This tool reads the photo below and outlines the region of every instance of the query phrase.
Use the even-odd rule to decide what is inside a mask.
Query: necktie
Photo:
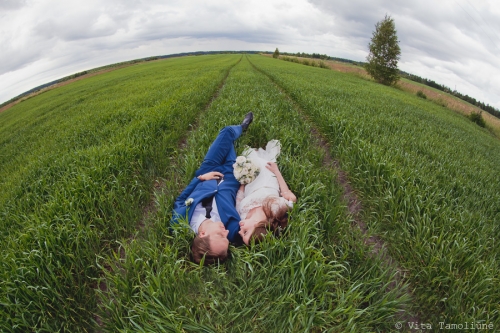
[[[202,200],[201,202],[203,207],[206,209],[206,217],[207,219],[211,218],[211,216],[210,214],[212,210],[212,204],[214,196],[211,196],[207,198]]]
[[[214,197],[214,195],[204,199],[201,201],[202,205],[206,210],[206,217],[207,219],[211,218],[211,216],[210,214],[212,210],[212,205]],[[220,184],[223,180],[223,178],[219,178],[218,180],[217,178],[217,185],[221,185]]]

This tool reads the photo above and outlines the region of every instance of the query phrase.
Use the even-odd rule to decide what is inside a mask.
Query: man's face
[[[255,229],[255,225],[257,224],[257,221],[249,219],[239,221],[240,229],[239,233],[242,238],[244,243],[247,245],[251,244],[250,243],[250,239]]]
[[[227,252],[229,246],[229,242],[227,238],[229,231],[225,229],[223,222],[214,222],[210,220],[206,220],[200,225],[199,236],[202,237],[210,236],[210,245],[211,251],[218,254]]]

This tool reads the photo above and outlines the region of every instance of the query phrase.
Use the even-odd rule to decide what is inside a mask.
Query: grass
[[[17,105],[1,114],[0,194],[2,252],[0,302],[1,331],[19,330],[30,331],[87,331],[94,326],[92,315],[97,307],[93,289],[99,272],[96,266],[96,256],[105,253],[114,246],[115,240],[133,232],[142,213],[142,208],[149,200],[153,176],[170,164],[164,153],[176,149],[178,142],[202,107],[207,104],[231,66],[237,62],[240,56],[223,57],[185,58],[130,67],[52,90]]]
[[[390,246],[390,252],[409,272],[409,280],[426,316],[433,322],[443,321],[460,322],[480,319],[498,324],[499,320],[499,307],[494,299],[499,299],[497,251],[491,249],[498,248],[494,235],[498,233],[499,208],[497,204],[498,200],[500,148],[496,140],[467,120],[451,112],[393,89],[359,80],[351,76],[316,70],[282,62],[272,64],[264,58],[252,58],[253,62],[279,84],[311,117],[334,147],[331,154],[338,156],[354,185],[363,197],[364,217],[370,228],[383,237]]]
[[[401,78],[396,85],[397,88],[409,93],[416,94],[420,93],[423,94],[439,106],[448,108],[458,113],[468,117],[473,113],[477,113],[483,110],[459,98],[429,86],[403,78]],[[325,68],[329,68],[340,72],[349,73],[358,77],[372,82],[373,80],[363,67],[356,65],[334,61],[322,61],[316,62],[312,59],[286,56],[282,56],[280,59],[287,61]],[[498,138],[500,138],[500,119],[484,111],[485,126],[490,132]],[[421,94],[419,97],[423,97]]]
[[[340,195],[341,189],[335,183],[335,173],[323,163],[324,152],[316,142],[299,111],[266,76],[256,71],[245,58],[231,72],[220,94],[203,116],[197,129],[191,132],[186,146],[174,159],[182,157],[175,170],[182,170],[183,180],[180,185],[170,176],[174,171],[167,172],[165,176],[166,190],[156,197],[159,208],[157,215],[150,220],[147,235],[123,246],[126,256],[117,263],[116,257],[104,258],[102,266],[112,265],[106,276],[109,290],[101,295],[104,299],[103,317],[113,316],[105,328],[109,331],[153,331],[162,330],[258,332],[271,331],[319,331],[327,329],[341,331],[371,331],[375,327],[389,329],[391,318],[408,299],[398,296],[400,288],[387,293],[383,287],[392,280],[393,272],[385,271],[377,259],[368,257],[369,249],[359,245],[356,233],[352,230]],[[189,259],[189,245],[193,235],[181,227],[173,237],[168,232],[172,203],[175,196],[188,181],[221,127],[240,122],[244,114],[252,109],[255,114],[255,119],[246,135],[237,142],[237,150],[241,153],[244,145],[261,146],[273,138],[279,138],[284,146],[279,162],[285,178],[300,198],[299,203],[292,213],[293,219],[286,234],[280,239],[268,238],[263,244],[249,248],[231,248],[231,260],[224,266],[206,268],[195,265]]]
[[[194,331],[213,332],[286,331],[391,332],[404,313],[438,327],[438,322],[456,323],[485,321],[499,328],[498,247],[500,147],[497,140],[469,120],[427,100],[347,74],[257,56],[223,55],[172,59],[125,68],[69,84],[29,99],[0,114],[0,200],[2,255],[0,270],[0,331],[74,332],[99,331],[120,332]],[[231,259],[223,266],[201,267],[188,260],[192,233],[182,225],[169,232],[172,202],[189,180],[221,127],[240,122],[249,110],[256,114],[247,134],[237,141],[238,153],[247,145],[263,147],[269,139],[280,139],[283,147],[278,163],[287,182],[298,198],[289,227],[280,239],[270,238],[254,247],[231,248]],[[381,238],[391,258],[405,271],[405,279],[398,278],[396,267],[374,254],[350,215],[329,156],[338,159],[362,203],[361,217],[368,227],[368,234]]]

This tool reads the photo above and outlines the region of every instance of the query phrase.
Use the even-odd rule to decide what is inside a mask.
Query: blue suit
[[[233,165],[236,159],[236,153],[234,147],[234,141],[242,135],[242,125],[235,125],[224,127],[210,147],[199,169],[195,172],[195,176],[190,183],[177,198],[174,204],[174,210],[171,223],[178,223],[178,219],[186,219],[186,211],[188,221],[190,221],[196,205],[210,196],[214,196],[220,217],[225,227],[229,232],[227,237],[230,242],[237,243],[241,242],[241,238],[239,234],[239,227],[240,217],[235,208],[236,195],[240,185],[233,175]],[[197,177],[201,175],[213,171],[221,172],[224,176],[224,180],[217,185],[217,180],[200,181]],[[187,207],[185,201],[191,197],[194,201]]]

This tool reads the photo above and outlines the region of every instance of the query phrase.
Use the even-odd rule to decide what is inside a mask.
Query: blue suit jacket
[[[179,196],[174,203],[174,210],[171,223],[178,223],[179,219],[186,218],[187,211],[187,220],[190,221],[196,205],[206,198],[214,195],[220,217],[225,227],[229,232],[227,237],[230,242],[235,243],[241,243],[241,236],[238,234],[239,228],[240,217],[235,208],[236,195],[240,185],[231,172],[224,172],[224,180],[219,184],[214,180],[202,181],[195,177]],[[188,198],[193,198],[193,202],[187,207],[185,203]]]

